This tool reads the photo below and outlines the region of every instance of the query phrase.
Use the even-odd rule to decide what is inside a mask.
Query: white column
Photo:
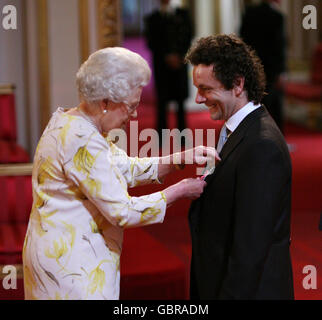
[[[49,43],[49,59],[50,81],[50,104],[51,112],[55,112],[58,107],[74,107],[79,103],[75,80],[76,74],[80,65],[79,23],[78,0],[57,0],[53,1],[48,1]]]
[[[196,11],[195,16],[195,39],[202,37],[208,36],[213,34],[215,29],[214,0],[197,0],[195,6]],[[192,80],[192,68],[190,65],[188,69],[189,75],[189,89],[190,95],[185,103],[185,110],[191,111],[206,110],[205,106],[196,104],[195,102],[195,98],[197,90],[193,85]]]
[[[196,1],[196,8],[195,6],[196,14],[195,20],[196,22],[196,37],[201,37],[208,36],[212,34],[213,34],[215,27],[214,4],[215,5],[213,0],[198,0],[200,1]]]
[[[238,35],[241,21],[241,13],[240,2],[236,0],[220,0],[220,5],[221,27],[221,33],[230,34],[230,33],[234,33]]]

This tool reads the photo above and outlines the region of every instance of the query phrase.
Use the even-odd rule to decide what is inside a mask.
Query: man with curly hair
[[[205,178],[207,185],[201,197],[192,203],[189,214],[189,219],[192,241],[191,279],[190,288],[191,299],[294,299],[290,249],[291,178],[292,172],[289,152],[283,136],[266,109],[261,103],[265,87],[265,77],[263,67],[258,57],[241,39],[234,35],[218,35],[199,39],[190,49],[185,60],[193,65],[193,82],[197,89],[196,102],[207,106],[212,119],[225,121],[220,133],[217,149],[220,154],[221,160],[216,166],[215,170],[210,170]]]

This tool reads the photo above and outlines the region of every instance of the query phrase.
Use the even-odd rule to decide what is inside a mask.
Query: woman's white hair
[[[90,55],[87,61],[82,64],[76,76],[76,80],[79,93],[81,99],[91,103],[106,99],[110,100],[116,103],[123,102],[132,95],[134,90],[141,86],[146,86],[151,77],[151,71],[147,62],[138,54],[124,48],[118,47],[111,47],[99,50]]]

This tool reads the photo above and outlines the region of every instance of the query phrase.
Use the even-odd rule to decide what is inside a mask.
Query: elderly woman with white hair
[[[186,179],[161,191],[139,197],[131,197],[126,188],[146,183],[159,182],[169,173],[176,169],[171,154],[167,165],[164,158],[146,158],[128,157],[126,153],[115,145],[108,135],[111,130],[125,127],[127,123],[132,117],[136,117],[136,109],[139,103],[142,89],[149,81],[151,72],[145,60],[140,55],[123,48],[106,48],[93,53],[77,72],[77,83],[81,102],[76,108],[68,109],[59,108],[53,115],[39,142],[34,159],[32,182],[34,200],[23,250],[23,259],[25,294],[25,299],[119,299],[120,259],[124,229],[163,222],[167,207],[180,198],[198,198],[206,185],[202,179]],[[218,156],[214,148],[198,147],[183,152],[182,156],[199,163],[203,160],[213,159]]]

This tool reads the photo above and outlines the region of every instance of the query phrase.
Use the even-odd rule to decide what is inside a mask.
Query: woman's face
[[[113,129],[119,128],[125,130],[129,121],[133,118],[137,118],[137,112],[136,110],[140,102],[141,95],[142,91],[142,86],[133,91],[132,95],[127,98],[126,101],[119,103],[115,103],[111,101],[108,101],[107,108],[107,113],[103,114],[101,118],[100,124],[103,132],[108,132]]]

